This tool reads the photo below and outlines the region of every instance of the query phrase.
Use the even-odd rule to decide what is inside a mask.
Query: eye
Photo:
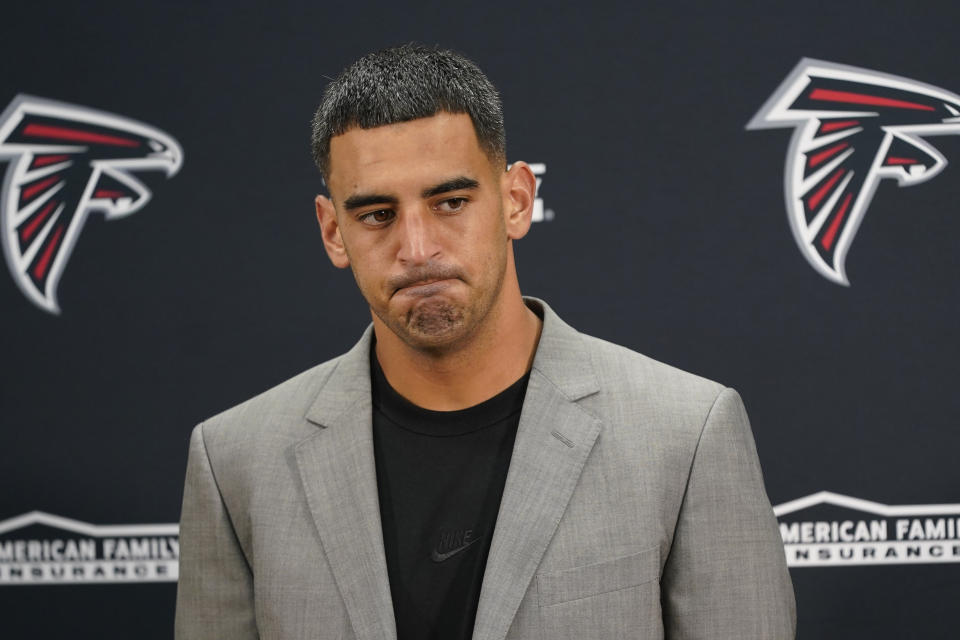
[[[383,226],[389,222],[394,218],[395,214],[392,210],[381,209],[365,213],[357,217],[358,221],[368,226],[375,227]]]
[[[468,200],[464,197],[455,197],[446,199],[440,202],[435,208],[444,213],[456,213],[463,209]]]

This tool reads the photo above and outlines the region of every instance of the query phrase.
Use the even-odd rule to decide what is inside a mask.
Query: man
[[[507,168],[501,107],[493,86],[473,63],[451,52],[408,46],[373,53],[350,66],[328,87],[314,121],[314,155],[331,194],[315,201],[325,248],[335,267],[350,268],[372,313],[372,325],[352,350],[198,426],[191,440],[181,527],[181,568],[177,616],[177,638],[541,639],[670,638],[778,639],[794,637],[793,591],[744,409],[736,392],[571,329],[544,302],[521,296],[511,245],[529,230],[536,180],[522,161]]]

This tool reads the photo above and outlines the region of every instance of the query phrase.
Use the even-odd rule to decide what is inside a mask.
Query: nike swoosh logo
[[[481,536],[446,553],[439,553],[435,548],[431,553],[431,560],[437,563],[442,562],[451,557],[459,553],[480,540],[482,536]]]

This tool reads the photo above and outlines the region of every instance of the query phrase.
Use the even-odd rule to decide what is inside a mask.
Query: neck
[[[541,321],[524,303],[515,279],[511,282],[504,282],[501,297],[475,335],[455,349],[426,352],[414,349],[401,340],[374,316],[374,326],[377,338],[376,349],[378,360],[390,385],[399,393],[414,404],[427,409],[445,411],[461,409],[478,404],[504,390],[528,371],[532,363],[540,333]]]

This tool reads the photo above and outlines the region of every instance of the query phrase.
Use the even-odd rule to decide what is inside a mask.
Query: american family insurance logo
[[[960,563],[960,504],[888,505],[823,491],[809,496],[774,506],[785,548],[787,563],[789,567],[830,567],[862,565]]]
[[[90,213],[99,212],[108,220],[125,217],[143,208],[151,200],[151,192],[134,174],[143,171],[163,171],[169,177],[177,173],[183,161],[183,151],[175,139],[158,129],[128,118],[84,107],[20,94],[0,116],[0,160],[9,164],[0,194],[0,240],[9,270],[18,287],[33,304],[50,313],[58,314],[57,286]]]
[[[845,267],[847,253],[882,179],[890,179],[905,187],[934,179],[947,165],[947,159],[925,139],[929,137],[960,133],[960,95],[910,79],[861,68],[803,58],[748,124],[747,129],[794,128],[787,152],[784,176],[784,192],[790,228],[804,257],[819,274],[834,283],[849,285]],[[904,219],[915,223],[922,211],[905,212]]]
[[[98,526],[35,511],[0,522],[0,586],[66,584],[175,582],[178,577],[179,541],[177,524],[119,525]]]

